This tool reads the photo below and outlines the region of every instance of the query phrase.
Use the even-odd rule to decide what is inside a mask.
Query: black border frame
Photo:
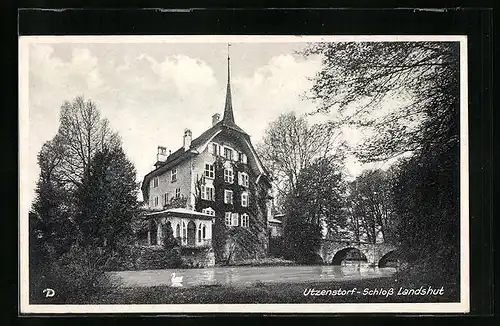
[[[307,9],[196,9],[184,11],[170,10],[146,10],[126,9],[120,10],[97,8],[98,9],[53,11],[23,9],[15,13],[18,17],[17,35],[111,35],[126,34],[130,35],[221,34],[310,35],[333,34],[347,35],[362,34],[373,34],[408,35],[412,34],[443,35],[468,35],[469,138],[470,240],[470,275],[471,315],[489,315],[493,313],[493,195],[492,191],[493,169],[493,43],[492,39],[493,23],[493,13],[491,9],[479,8],[436,10],[394,9],[331,9],[325,8]],[[4,107],[10,108],[2,110],[8,141],[3,143],[12,166],[2,169],[6,180],[13,182],[17,176],[14,171],[18,172],[17,147],[17,111],[9,109],[17,103],[17,71],[12,63],[17,61],[17,45],[14,53],[4,53],[3,71],[12,71],[12,90],[5,93],[14,97],[9,105],[7,97],[3,97]],[[7,204],[17,213],[17,192],[12,191],[15,187],[6,187],[3,193]],[[9,287],[12,291],[19,278],[16,269],[8,280]],[[9,252],[6,257],[11,260],[10,266],[18,266],[17,253]],[[11,231],[13,246],[18,247],[17,232]],[[12,218],[7,223],[14,223],[14,230],[18,230],[16,221]],[[146,314],[125,314],[131,317]],[[15,315],[19,307],[15,300]],[[1,24],[8,25],[8,19]],[[238,317],[246,314],[233,314]],[[311,317],[319,314],[306,314]],[[171,314],[178,317],[183,314]],[[275,314],[283,317],[287,314]],[[109,315],[92,315],[100,317]],[[5,243],[6,248],[12,247]]]

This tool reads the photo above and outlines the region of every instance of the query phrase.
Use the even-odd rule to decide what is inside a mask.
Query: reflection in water
[[[200,269],[178,270],[179,274],[184,276],[184,287],[203,285],[251,285],[261,282],[309,282],[335,280],[336,281],[361,279],[385,276],[389,276],[395,272],[397,268],[387,267],[382,268],[370,266],[366,262],[360,261],[349,261],[341,265],[288,266],[250,267],[219,267]]]

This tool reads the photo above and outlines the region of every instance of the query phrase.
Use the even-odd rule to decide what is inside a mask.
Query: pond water
[[[323,265],[311,266],[275,266],[253,267],[218,267],[199,269],[153,270],[112,272],[112,274],[118,278],[124,287],[136,287],[166,285],[172,285],[171,279],[174,272],[176,276],[182,276],[182,287],[189,287],[203,285],[214,285],[218,284],[222,285],[245,286],[260,283],[298,282],[337,281],[363,279],[393,275],[397,268],[389,267],[380,268],[378,267],[371,267],[365,262],[343,262],[342,265],[335,266],[331,265],[327,266]]]

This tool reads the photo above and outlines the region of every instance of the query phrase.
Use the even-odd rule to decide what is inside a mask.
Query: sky
[[[95,102],[101,111],[101,115],[109,120],[111,128],[120,134],[125,152],[136,168],[138,182],[151,170],[156,160],[157,145],[164,146],[173,151],[181,147],[184,128],[191,129],[195,138],[211,126],[211,116],[215,113],[223,114],[227,76],[227,42],[180,43],[132,43],[34,42],[29,45],[29,70],[28,79],[29,108],[27,169],[22,172],[28,173],[27,182],[32,200],[39,171],[36,157],[44,142],[53,138],[58,129],[60,109],[63,102],[82,96]],[[281,114],[292,110],[299,113],[313,112],[316,105],[303,97],[312,86],[311,79],[321,67],[320,57],[304,57],[298,53],[306,44],[302,42],[260,43],[243,43],[233,42],[229,48],[231,60],[231,85],[235,122],[250,135],[254,145],[260,141],[267,125]],[[349,173],[354,176],[360,174],[364,167],[351,156],[346,163]],[[345,130],[344,137],[350,144],[356,144],[363,136],[358,130]],[[312,117],[313,121],[329,117]]]

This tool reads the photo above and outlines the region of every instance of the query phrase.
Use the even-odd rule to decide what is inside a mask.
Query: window
[[[173,168],[171,171],[171,182],[173,182],[177,181],[177,168]]]
[[[215,216],[215,212],[212,208],[208,207],[209,208],[202,209],[202,212],[209,215],[214,216]]]
[[[247,164],[247,158],[246,154],[242,153],[241,153],[240,157],[240,161],[245,164]]]
[[[214,165],[212,164],[205,163],[205,167],[204,174],[205,177],[210,179],[214,179],[215,173]]]
[[[185,222],[183,220],[182,225],[182,239],[185,241],[187,238],[187,227]]]
[[[165,193],[163,196],[164,201],[163,199],[164,205],[166,205],[168,204],[168,196],[169,198],[168,193]]]
[[[157,243],[155,244],[160,245],[162,241],[161,242],[162,238],[162,226],[161,221],[159,224],[158,222],[157,229]]]
[[[238,226],[239,218],[239,214],[237,213],[232,213],[231,218],[231,225],[234,226]]]
[[[158,187],[159,183],[159,177],[154,177],[153,180],[153,186],[154,188]]]
[[[202,240],[202,224],[201,222],[198,226],[197,230],[198,232],[197,231],[198,235],[198,242],[201,242]]]
[[[205,185],[201,185],[200,188],[200,196],[202,200],[206,200],[207,199],[206,196],[206,187]]]
[[[225,169],[224,172],[224,181],[228,183],[232,184],[234,179],[233,170],[231,169]]]
[[[205,239],[206,239],[206,226],[207,225],[203,224],[202,229],[202,238]]]
[[[175,197],[176,199],[180,198],[180,188],[176,188],[175,193]]]
[[[241,195],[241,206],[244,207],[248,207],[248,193],[246,192],[242,192]]]
[[[231,212],[225,212],[225,225],[227,226],[231,226]]]
[[[249,215],[245,213],[243,215],[242,213],[241,220],[241,226],[244,227],[249,227]]]
[[[249,185],[249,178],[248,174],[244,172],[241,172],[237,175],[239,176],[239,180],[238,181],[239,185],[241,185],[245,187],[248,187]]]
[[[180,224],[177,224],[176,227],[175,236],[176,238],[180,238]]]
[[[211,153],[215,155],[221,155],[221,147],[220,145],[216,143],[212,143],[211,149]]]
[[[226,148],[225,146],[224,151],[224,157],[229,160],[232,160],[233,158],[233,150],[230,148]]]
[[[233,204],[233,191],[231,190],[226,190],[228,189],[224,190],[224,203],[229,204]]]
[[[215,199],[215,191],[213,186],[209,185],[201,185],[201,199],[205,200],[214,201]]]
[[[154,206],[158,206],[159,205],[159,201],[157,196],[155,196],[154,199]]]

